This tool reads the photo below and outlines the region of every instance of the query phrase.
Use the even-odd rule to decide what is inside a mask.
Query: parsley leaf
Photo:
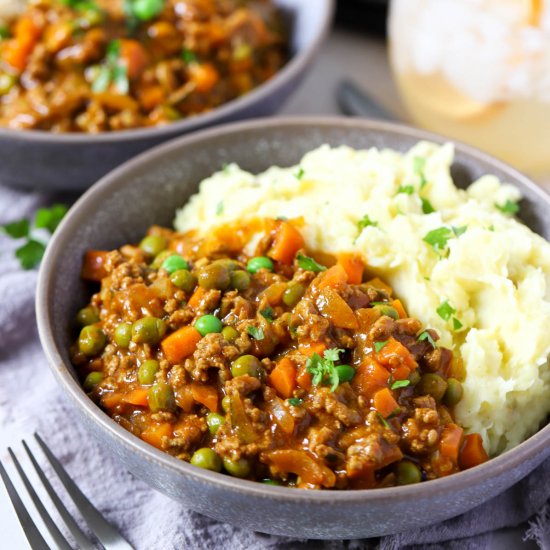
[[[267,307],[262,310],[260,310],[260,314],[267,320],[270,322],[274,321],[273,310],[271,307]]]
[[[378,222],[374,221],[370,219],[369,215],[365,215],[357,222],[357,226],[359,230],[359,233],[361,233],[363,229],[369,226],[378,227]]]
[[[302,405],[303,401],[303,399],[297,398],[290,398],[287,400],[289,404],[296,407]]]
[[[390,425],[385,418],[381,414],[377,412],[377,417],[381,424],[385,426],[386,428],[391,429],[391,427]]]
[[[15,251],[15,256],[18,258],[23,269],[27,270],[31,269],[40,263],[46,249],[46,245],[34,239],[30,239]]]
[[[414,186],[410,185],[400,185],[397,191],[397,194],[403,193],[408,195],[412,195],[414,192],[415,191]]]
[[[35,228],[45,228],[52,234],[57,228],[59,224],[67,212],[68,208],[66,205],[60,204],[55,204],[50,208],[40,208],[36,211],[35,222]]]
[[[377,353],[381,351],[388,343],[388,340],[385,341],[375,342],[374,346]]]
[[[261,327],[255,327],[251,325],[247,327],[247,333],[256,340],[263,340],[265,337],[263,330]]]
[[[463,325],[455,316],[453,319],[453,329],[456,330],[460,330],[463,326]]]
[[[10,37],[10,33],[8,28],[6,27],[8,26],[0,25],[0,40],[2,40],[6,39]]]
[[[453,233],[449,228],[445,227],[440,227],[429,232],[424,236],[423,240],[433,248],[438,254],[446,248],[448,240],[452,237]]]
[[[301,180],[303,177],[305,172],[303,168],[303,167],[300,166],[298,169],[298,170],[295,175],[296,179]]]
[[[437,347],[436,343],[429,332],[428,331],[424,331],[419,335],[418,340],[421,341],[427,340],[435,350]]]
[[[429,214],[435,212],[435,209],[429,200],[423,197],[421,197],[421,202],[422,212],[425,214]]]
[[[324,271],[328,268],[317,263],[314,259],[309,257],[302,254],[298,254],[297,257],[298,266],[303,269],[308,271],[319,272]]]
[[[460,236],[466,232],[467,228],[467,226],[463,226],[457,227],[452,226],[452,230],[456,238],[460,237]]]
[[[414,157],[413,162],[413,169],[415,173],[419,176],[420,180],[420,189],[422,190],[428,183],[426,178],[424,174],[424,168],[426,163],[426,159],[422,157]]]
[[[520,209],[518,204],[517,203],[510,200],[507,200],[505,204],[501,205],[495,203],[495,207],[503,213],[503,214],[508,215],[514,215],[518,213]]]
[[[410,380],[406,379],[404,380],[397,380],[392,383],[391,382],[390,389],[393,390],[406,387],[410,385]]]
[[[437,309],[438,310],[436,310],[438,314],[443,320],[448,321],[455,312],[456,314],[456,309],[455,309],[449,304],[447,300],[443,301]]]
[[[127,67],[121,63],[120,54],[120,40],[116,39],[109,42],[107,46],[106,55],[103,62],[99,67],[97,74],[92,83],[92,92],[99,93],[106,91],[110,84],[113,84],[120,94],[126,95],[129,90],[129,83],[127,73]]]
[[[181,53],[181,57],[186,64],[190,64],[196,62],[197,58],[196,54],[192,51],[184,47]]]
[[[312,384],[316,386],[320,384],[331,384],[330,392],[334,392],[340,383],[339,375],[336,367],[334,363],[339,360],[339,355],[345,350],[334,348],[332,348],[325,351],[322,358],[319,354],[315,353],[306,361],[306,371],[313,375]]]
[[[23,219],[0,226],[0,227],[6,234],[15,239],[20,238],[26,237],[29,235],[30,227],[29,221],[26,219]]]

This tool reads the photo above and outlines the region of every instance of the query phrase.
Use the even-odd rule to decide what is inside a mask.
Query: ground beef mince
[[[279,11],[272,0],[32,0],[18,17],[4,25],[0,19],[0,126],[21,130],[36,129],[58,132],[81,132],[94,133],[160,125],[208,111],[248,92],[273,76],[287,60],[287,38]]]
[[[438,335],[408,315],[387,284],[372,276],[361,258],[348,253],[335,257],[305,249],[298,222],[265,219],[245,227],[221,226],[205,239],[154,226],[138,246],[126,245],[115,251],[89,251],[85,256],[81,276],[92,285],[100,285],[89,304],[76,314],[81,331],[71,350],[72,359],[80,374],[84,389],[114,420],[151,445],[200,467],[266,483],[311,489],[360,489],[408,484],[441,477],[488,460],[479,434],[465,434],[453,418],[453,408],[462,397],[463,366],[450,350],[437,346]],[[252,230],[262,238],[250,240]]]

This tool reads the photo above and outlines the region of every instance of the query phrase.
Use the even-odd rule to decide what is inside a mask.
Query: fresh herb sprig
[[[312,382],[313,385],[317,386],[321,384],[331,385],[330,390],[332,393],[336,390],[340,382],[340,377],[335,363],[339,360],[339,355],[345,351],[342,349],[333,348],[325,350],[322,358],[319,354],[315,353],[307,360],[306,367],[307,372],[313,375]]]
[[[255,327],[251,325],[250,324],[247,328],[247,333],[253,338],[258,341],[262,340],[266,337],[265,336],[263,329],[260,327]]]
[[[519,212],[520,208],[517,202],[512,201],[508,199],[504,204],[500,205],[497,203],[495,203],[495,207],[504,214],[509,216],[513,216]]]
[[[464,325],[460,321],[454,314],[456,313],[456,309],[449,304],[448,300],[444,300],[436,310],[437,314],[445,321],[449,321],[452,319],[453,330],[459,330]]]
[[[112,40],[107,46],[106,54],[103,63],[98,66],[97,73],[92,83],[92,91],[95,93],[101,93],[107,90],[111,83],[120,94],[125,95],[129,93],[129,83],[127,71],[127,67],[122,63],[120,55],[121,51],[120,40]]]
[[[55,204],[48,208],[40,208],[37,210],[32,223],[25,218],[8,223],[0,227],[3,232],[14,239],[24,239],[23,244],[15,250],[15,255],[19,261],[22,268],[26,270],[32,269],[39,264],[44,254],[47,243],[36,235],[37,230],[43,230],[51,235],[55,231],[68,209],[67,205],[59,204]]]
[[[320,272],[324,271],[328,268],[316,262],[313,258],[306,256],[302,254],[297,254],[297,262],[299,267],[307,271]]]
[[[429,232],[424,236],[423,241],[430,245],[440,258],[447,250],[448,242],[451,238],[458,238],[467,230],[467,226],[456,227],[452,226],[451,228],[443,226]]]

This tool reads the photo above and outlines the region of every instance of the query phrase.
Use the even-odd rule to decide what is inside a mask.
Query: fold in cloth
[[[152,489],[129,473],[75,422],[70,406],[65,401],[48,367],[39,343],[35,326],[34,293],[37,276],[36,271],[22,271],[13,255],[17,243],[0,233],[0,460],[10,462],[4,449],[10,444],[19,450],[19,441],[38,431],[60,459],[78,485],[107,518],[120,529],[137,550],[206,549],[312,549],[319,550],[361,549],[379,546],[382,550],[413,549],[455,549],[486,548],[490,543],[492,532],[503,527],[516,526],[530,519],[531,523],[526,535],[546,550],[550,550],[550,460],[506,492],[462,516],[432,526],[374,540],[340,541],[300,541],[252,532],[213,520],[188,510]],[[38,194],[25,194],[0,187],[0,225],[31,214],[46,198]]]

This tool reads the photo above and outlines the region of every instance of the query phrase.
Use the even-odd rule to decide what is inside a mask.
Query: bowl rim
[[[202,483],[245,495],[286,502],[319,504],[336,503],[355,505],[378,502],[419,500],[447,494],[458,486],[476,486],[479,482],[495,478],[542,454],[550,445],[550,423],[545,426],[519,445],[479,466],[442,478],[419,484],[386,488],[340,491],[298,491],[283,487],[271,486],[201,469],[157,449],[134,436],[113,420],[90,399],[70,373],[72,366],[64,362],[55,342],[54,332],[49,320],[53,305],[51,289],[54,283],[56,259],[64,253],[64,244],[89,208],[97,207],[114,191],[128,184],[132,175],[140,173],[142,167],[161,160],[166,155],[189,146],[208,141],[213,138],[271,129],[287,129],[296,127],[353,129],[374,132],[382,132],[441,144],[450,141],[445,137],[401,124],[365,119],[353,119],[342,117],[284,117],[256,119],[223,125],[180,137],[141,153],[104,176],[78,199],[59,226],[47,248],[38,276],[36,299],[36,311],[39,336],[50,367],[65,393],[90,421],[128,450],[174,474],[191,477]],[[481,151],[452,139],[457,152],[488,164],[515,180],[519,181],[542,201],[550,205],[550,195],[519,171]]]
[[[336,0],[317,0],[316,9],[320,10],[322,14],[321,24],[312,40],[306,47],[292,55],[286,64],[271,78],[244,95],[231,100],[209,111],[164,125],[112,131],[107,131],[94,134],[82,132],[73,132],[55,133],[48,130],[20,130],[0,127],[0,139],[9,139],[13,141],[44,143],[49,145],[94,144],[106,144],[120,141],[131,142],[149,138],[162,137],[166,139],[201,128],[210,127],[219,120],[226,120],[233,112],[240,112],[269,99],[270,95],[290,81],[294,81],[300,74],[304,72],[312,61],[330,30],[336,8]]]

